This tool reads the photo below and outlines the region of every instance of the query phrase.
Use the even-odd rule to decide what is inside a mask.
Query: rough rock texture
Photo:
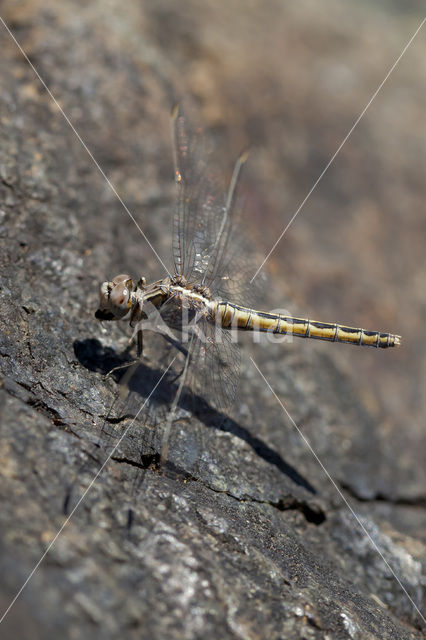
[[[109,442],[129,424],[130,416],[108,411],[118,394],[117,376],[105,379],[105,373],[124,359],[128,333],[123,325],[102,330],[94,319],[99,281],[122,271],[161,278],[162,267],[2,25],[0,86],[0,346],[2,385],[0,391],[0,604],[4,612],[68,517],[73,514],[3,621],[1,638],[232,638],[422,638],[422,621],[407,595],[424,608],[425,519],[424,452],[422,429],[425,343],[416,336],[424,309],[424,176],[424,31],[420,35],[269,262],[271,287],[261,304],[353,324],[403,333],[405,342],[399,353],[299,341],[284,345],[246,345],[253,358],[337,485],[333,484],[246,356],[237,404],[227,416],[219,414],[200,400],[195,408],[182,407],[173,429],[167,468],[157,467],[163,424],[146,415],[131,431],[76,509],[72,510],[98,470]],[[170,104],[184,96],[208,131],[228,176],[235,156],[249,142],[254,150],[244,178],[247,231],[263,256],[297,208],[420,21],[420,3],[377,5],[299,2],[139,2],[33,2],[3,4],[1,14],[160,256],[168,259],[174,189],[168,124]],[[141,375],[148,389],[162,372],[150,345]],[[336,488],[341,490],[358,517],[356,521]],[[383,556],[371,546],[367,531]]]

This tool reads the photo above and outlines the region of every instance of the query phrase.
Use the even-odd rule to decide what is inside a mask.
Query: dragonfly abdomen
[[[243,307],[227,302],[220,302],[217,306],[217,312],[224,328],[237,328],[241,330],[258,331],[280,334],[289,334],[304,338],[310,338],[322,340],[383,348],[400,346],[400,336],[376,331],[369,331],[359,328],[355,328],[333,323],[328,323],[265,312]]]

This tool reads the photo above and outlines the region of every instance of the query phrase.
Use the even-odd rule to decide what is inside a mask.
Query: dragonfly
[[[238,213],[240,209],[237,187],[241,169],[247,158],[247,153],[242,153],[235,164],[227,193],[209,166],[204,151],[204,139],[201,130],[192,130],[182,110],[175,106],[172,115],[172,127],[174,139],[174,167],[177,196],[173,219],[173,234],[172,251],[174,271],[162,279],[148,284],[144,276],[136,280],[125,273],[101,284],[99,306],[94,316],[101,321],[128,320],[137,339],[137,359],[142,358],[144,329],[154,327],[184,355],[185,365],[181,374],[180,390],[185,383],[208,397],[208,403],[224,411],[233,402],[237,388],[240,359],[238,340],[238,332],[266,332],[354,345],[387,348],[399,346],[402,340],[399,335],[257,310],[246,302],[251,299],[251,287],[247,282],[247,265],[244,261],[245,251],[241,244],[241,234]]]

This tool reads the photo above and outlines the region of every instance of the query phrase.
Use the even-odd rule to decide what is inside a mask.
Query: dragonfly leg
[[[184,371],[184,367],[182,367],[182,368],[174,377],[169,380],[170,384],[173,384],[183,375]]]
[[[143,350],[143,332],[141,328],[137,332],[137,356],[139,360],[142,356]]]
[[[180,341],[166,334],[162,334],[162,335],[167,342],[168,342],[184,355],[185,359],[188,355],[188,351],[183,345]]]
[[[137,332],[137,358],[134,359],[113,368],[106,374],[106,378],[109,378],[115,372],[120,370],[125,369],[140,362],[141,358],[143,354],[143,330],[139,329]],[[186,359],[188,355],[188,351],[181,342],[166,334],[162,334],[165,340],[171,344],[184,355]],[[181,372],[171,381],[173,382],[179,378],[183,374]]]
[[[111,375],[117,371],[128,368],[139,363],[141,359],[143,351],[143,332],[141,329],[137,331],[137,358],[112,368],[105,376],[107,378],[111,377]]]
[[[188,349],[184,347],[182,343],[178,340],[166,334],[163,334],[164,339],[175,347],[176,349],[182,353],[185,358],[185,362],[189,357],[189,366],[192,360]],[[178,380],[179,380],[183,373],[185,369],[185,364],[181,370],[177,373],[170,380],[170,384],[174,384]]]

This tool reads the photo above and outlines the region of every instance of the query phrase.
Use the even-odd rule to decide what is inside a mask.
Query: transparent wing
[[[238,230],[240,203],[236,195],[236,188],[239,170],[245,159],[242,155],[237,162],[227,196],[220,181],[207,165],[204,140],[201,130],[192,131],[182,113],[174,110],[174,121],[175,174],[178,193],[174,221],[173,252],[176,272],[182,274],[191,282],[196,282],[208,286],[214,295],[228,299],[232,298],[237,302],[247,301],[249,290],[247,283],[247,271],[244,267],[243,249],[238,240]]]
[[[174,327],[174,344],[165,340],[164,335],[154,334],[146,336],[148,345],[147,351],[140,363],[130,368],[123,376],[121,399],[117,408],[119,419],[116,424],[109,424],[103,431],[99,444],[105,456],[112,453],[114,461],[127,461],[136,466],[132,491],[135,495],[143,479],[142,469],[168,461],[168,455],[163,459],[164,451],[171,451],[171,460],[185,460],[192,465],[201,455],[204,445],[203,433],[184,435],[184,448],[178,444],[182,437],[172,426],[182,420],[189,420],[196,406],[203,411],[202,399],[212,408],[222,413],[233,403],[237,389],[240,360],[239,346],[233,342],[230,333],[201,319],[192,324],[187,338],[185,330],[182,335],[183,341],[179,341],[177,331]],[[174,318],[178,316],[169,309],[167,313]],[[173,441],[173,448],[169,446],[169,434]],[[186,365],[187,375],[182,375]],[[185,387],[179,389],[181,380]],[[156,365],[160,358],[161,366]]]
[[[164,307],[150,330],[144,332],[144,351],[143,362],[147,363],[152,357],[153,362],[160,364],[163,371],[169,362],[173,362],[164,381],[150,400],[151,406],[155,401],[159,405],[169,406],[174,397],[177,385],[187,359],[186,389],[192,394],[192,402],[201,396],[212,407],[222,412],[231,406],[236,394],[238,384],[240,363],[240,350],[230,331],[209,322],[203,315],[187,312],[178,301],[174,300]],[[148,374],[131,377],[128,381],[129,401],[126,412],[133,415],[148,391],[147,382]]]
[[[258,306],[264,293],[265,281],[264,273],[260,273],[253,283],[250,283],[250,276],[255,270],[254,266],[261,263],[261,258],[257,258],[252,246],[240,227],[236,225],[229,233],[230,242],[228,251],[223,253],[216,275],[210,287],[216,298],[230,301],[236,304],[253,307]],[[234,220],[237,218],[234,213]]]
[[[239,345],[233,341],[231,333],[219,326],[215,326],[204,320],[200,320],[196,330],[197,340],[193,358],[190,363],[189,376],[189,383],[196,394],[201,396],[207,401],[209,405],[222,412],[226,411],[232,404],[235,398],[238,385],[241,356]]]
[[[238,344],[234,342],[232,333],[208,321],[206,317],[182,305],[181,301],[172,298],[162,307],[153,330],[157,332],[155,336],[155,351],[156,359],[160,358],[162,362],[170,361],[170,347],[179,352],[174,371],[182,370],[184,360],[189,357],[188,366],[187,384],[196,396],[201,396],[214,408],[223,411],[231,405],[235,396],[238,382],[240,359],[240,352]],[[150,332],[149,339],[151,349],[154,343],[151,339],[154,333]],[[162,338],[163,344],[159,343],[158,337]]]

